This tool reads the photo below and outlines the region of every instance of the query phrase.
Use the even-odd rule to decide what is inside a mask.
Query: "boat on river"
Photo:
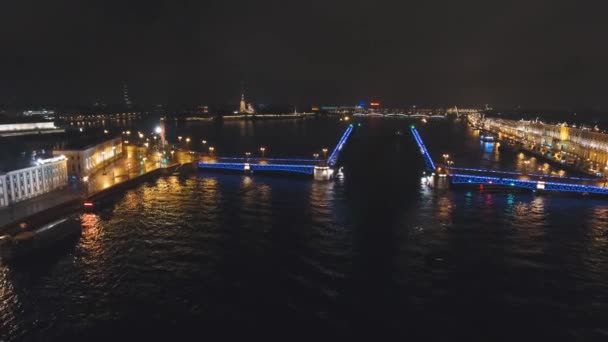
[[[495,142],[495,138],[492,134],[485,132],[480,135],[480,140],[483,142]]]
[[[71,216],[47,224],[32,230],[26,229],[14,235],[7,234],[0,237],[0,259],[7,261],[13,260],[35,254],[52,248],[52,247],[65,241],[71,237],[77,237],[81,232],[81,226],[77,217]]]

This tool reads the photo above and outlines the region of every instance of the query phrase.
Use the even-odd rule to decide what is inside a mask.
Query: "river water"
[[[0,267],[0,340],[8,341],[133,339],[140,340],[180,340],[193,336],[196,340],[224,338],[307,340],[314,338],[365,338],[376,340],[398,337],[414,340],[593,340],[608,340],[608,200],[564,197],[539,197],[526,193],[486,193],[428,188],[421,179],[422,161],[408,128],[412,121],[375,119],[363,121],[344,152],[344,177],[331,182],[315,182],[310,179],[256,175],[201,173],[166,176],[123,193],[98,213],[81,214],[83,232],[79,240],[31,263]],[[335,144],[345,125],[341,122],[326,120],[177,124],[167,126],[167,136],[190,135],[193,142],[206,139],[220,151],[236,155],[265,144],[271,157],[288,155],[290,150],[303,157]],[[485,145],[463,124],[444,121],[418,125],[432,155],[450,154],[457,166],[519,169],[523,158]]]

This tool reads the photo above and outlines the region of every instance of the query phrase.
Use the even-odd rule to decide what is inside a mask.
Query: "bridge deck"
[[[492,170],[484,169],[465,168],[455,167],[448,167],[448,176],[452,174],[464,174],[472,176],[478,176],[483,177],[485,176],[499,178],[511,179],[536,182],[540,181],[560,183],[585,185],[590,186],[602,186],[606,182],[602,179],[594,178],[560,176],[531,173],[525,173],[513,171]]]
[[[353,129],[352,123],[345,130],[340,139],[327,160],[288,158],[265,158],[233,157],[221,157],[204,159],[197,164],[199,169],[206,169],[227,170],[257,172],[255,171],[270,172],[283,172],[313,175],[316,166],[325,166],[334,167],[337,163],[342,150],[352,133]]]

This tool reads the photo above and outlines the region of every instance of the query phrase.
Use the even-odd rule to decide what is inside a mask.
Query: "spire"
[[[242,114],[247,112],[246,104],[245,100],[244,93],[242,93],[241,101],[240,102],[239,113],[241,113]]]

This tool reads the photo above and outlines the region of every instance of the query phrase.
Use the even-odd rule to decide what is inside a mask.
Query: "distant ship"
[[[483,142],[495,142],[495,138],[492,134],[485,132],[480,135],[480,140]]]

